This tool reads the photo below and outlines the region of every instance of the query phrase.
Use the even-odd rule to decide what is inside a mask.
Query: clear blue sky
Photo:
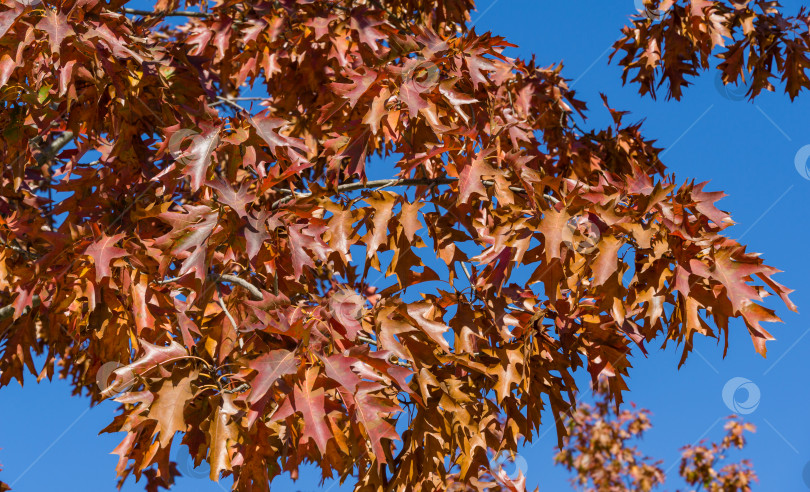
[[[801,476],[810,458],[810,423],[806,417],[810,396],[804,375],[810,373],[809,298],[805,283],[810,270],[807,248],[810,237],[806,198],[810,189],[810,181],[798,173],[793,162],[798,151],[810,142],[806,122],[810,101],[808,94],[793,103],[782,93],[762,95],[754,104],[736,100],[717,88],[713,72],[700,78],[680,103],[640,99],[634,86],[621,87],[619,67],[607,64],[608,49],[635,8],[632,0],[557,2],[530,0],[478,0],[479,12],[472,16],[478,32],[489,30],[520,46],[507,54],[524,57],[536,54],[541,65],[564,61],[564,75],[575,82],[579,97],[590,104],[589,121],[580,127],[604,127],[610,119],[599,98],[599,92],[607,93],[612,107],[633,112],[626,122],[645,119],[644,133],[668,150],[663,160],[680,180],[711,181],[708,189],[725,191],[729,196],[717,204],[731,213],[738,224],[727,232],[764,256],[769,264],[785,270],[776,280],[798,290],[793,297],[802,314],[793,314],[775,301],[768,302],[786,322],[768,327],[778,340],[769,344],[768,359],[758,357],[742,322],[732,322],[729,355],[722,359],[722,347],[707,339],[696,339],[696,351],[681,370],[677,370],[678,356],[672,345],[665,352],[652,347],[649,358],[635,356],[630,374],[631,400],[653,411],[653,427],[640,446],[645,453],[661,458],[672,479],[677,475],[678,448],[703,438],[718,439],[722,434],[722,418],[731,413],[721,397],[726,383],[736,376],[750,380],[761,391],[757,408],[745,417],[758,428],[743,456],[752,460],[761,480],[755,490],[801,491],[810,489]],[[89,410],[87,399],[71,398],[68,384],[58,381],[36,385],[30,377],[24,390],[14,384],[0,391],[0,461],[4,469],[0,477],[17,491],[99,491],[114,490],[116,456],[109,454],[124,435],[96,434],[111,421],[117,404],[111,401]],[[528,484],[543,491],[569,490],[565,471],[551,464],[556,438],[553,429],[520,453],[528,465]],[[274,490],[352,490],[329,482],[321,488],[317,471],[309,467],[294,485],[285,476],[273,482]],[[180,478],[175,492],[229,490],[230,479],[222,480],[221,487],[203,478]],[[783,0],[786,11],[797,12],[801,1]],[[129,481],[124,491],[143,491],[143,485]],[[682,485],[676,478],[666,484],[670,490]],[[744,389],[736,393],[738,402],[747,399]]]

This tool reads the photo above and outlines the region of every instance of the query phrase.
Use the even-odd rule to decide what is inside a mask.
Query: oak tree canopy
[[[535,438],[541,426],[556,426],[561,440],[579,392],[573,374],[578,368],[607,381],[609,399],[621,403],[632,355],[663,346],[688,358],[695,335],[727,340],[731,318],[740,318],[762,357],[771,336],[761,323],[780,320],[761,300],[773,293],[795,310],[773,267],[724,234],[731,217],[716,205],[724,193],[670,175],[658,149],[623,112],[609,107],[612,126],[584,131],[585,105],[571,89],[561,66],[510,58],[507,39],[468,27],[473,0],[232,0],[211,2],[159,0],[152,11],[133,10],[122,0],[2,0],[0,15],[0,148],[4,162],[0,184],[0,384],[63,377],[95,404],[114,397],[121,410],[104,431],[120,433],[118,475],[146,480],[150,490],[173,483],[172,444],[185,446],[197,463],[209,462],[212,480],[231,474],[236,491],[264,491],[279,473],[296,477],[303,463],[316,463],[324,476],[356,484],[356,491],[447,490],[450,481],[475,489],[522,490],[524,483],[492,472],[490,459]],[[652,4],[619,33],[613,60],[642,94],[682,98],[690,81],[705,70],[720,70],[725,83],[747,81],[751,98],[779,86],[793,98],[807,87],[808,15],[789,16],[767,1],[669,0]],[[392,170],[383,180],[371,166]],[[384,274],[388,288],[374,285]],[[248,101],[250,89],[264,95]]]

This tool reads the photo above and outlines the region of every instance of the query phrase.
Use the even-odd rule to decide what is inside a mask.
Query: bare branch
[[[15,244],[9,243],[4,240],[0,237],[0,246],[1,246],[16,252],[25,256],[29,259],[36,259],[37,257],[36,255],[26,250],[20,246]]]
[[[154,12],[156,11],[143,10],[128,8],[123,8],[122,10],[125,14],[158,17],[182,17],[205,18],[214,17],[213,13],[202,12],[184,11]]]
[[[10,304],[1,308],[0,309],[0,321],[12,316],[14,312],[14,308],[13,304]],[[32,301],[32,307],[34,308],[40,305],[41,301],[40,296],[33,296]],[[23,309],[22,315],[27,314],[31,308],[27,307]],[[3,335],[6,333],[4,331]],[[2,339],[1,335],[0,339]]]
[[[217,96],[218,101],[213,103],[208,106],[210,107],[214,107],[221,104],[227,104],[237,109],[241,110],[245,109],[235,103],[241,101],[264,101],[268,99],[261,97],[227,97]]]
[[[37,163],[41,165],[44,164],[55,157],[60,150],[73,140],[74,135],[71,131],[66,131],[57,137],[49,144],[43,148],[39,148],[40,139],[32,139],[31,144],[37,147],[42,152],[34,157]]]
[[[40,148],[42,141],[42,137],[36,137],[30,140],[30,144],[38,148],[42,152],[35,157],[36,161],[41,165],[53,159],[60,150],[73,140],[74,134],[69,131],[65,131],[44,148]],[[7,248],[24,255],[29,259],[37,259],[35,255],[16,245],[10,244],[0,238],[0,245]],[[14,312],[14,306],[11,304],[0,308],[0,321],[12,316]],[[37,307],[41,303],[40,296],[33,296],[32,303],[32,307]],[[23,311],[23,315],[31,310],[27,306]],[[1,340],[8,329],[0,336]]]
[[[227,394],[239,393],[251,388],[249,384],[245,382],[233,389],[229,389],[223,390],[220,392]]]
[[[368,337],[362,335],[358,335],[357,340],[375,347],[377,347],[377,342],[374,340]]]
[[[365,343],[378,349],[378,345],[377,341],[369,337],[362,335],[358,335],[356,340]],[[394,356],[391,357],[394,357],[388,360],[392,363],[398,365],[402,367],[411,368],[412,366],[411,362],[409,361],[399,359]]]
[[[240,286],[246,289],[251,295],[255,300],[262,300],[263,296],[260,290],[249,282],[248,281],[234,275],[224,274],[219,277],[220,281],[229,282]]]
[[[418,178],[416,179],[389,179],[361,182],[355,182],[342,184],[337,187],[337,192],[343,192],[367,189],[371,189],[378,190],[384,188],[399,186],[424,186],[450,184],[458,181],[458,178]],[[276,201],[272,205],[273,209],[283,204],[296,199],[309,197],[314,194],[306,192],[293,192],[288,196],[284,197]],[[525,193],[525,189],[511,185],[509,189],[514,192],[521,193]],[[559,203],[558,199],[547,194],[543,196],[552,203]],[[491,186],[495,184],[493,181],[483,180],[482,183],[486,186]],[[289,190],[277,189],[273,189],[282,193],[290,193]]]
[[[210,107],[214,107],[220,104],[226,104],[230,106],[238,111],[242,111],[245,109],[236,103],[236,99],[217,96],[218,101],[208,106]]]
[[[213,274],[208,277],[211,281],[222,282],[226,282],[238,285],[246,289],[254,300],[262,300],[263,296],[261,290],[246,280],[234,275],[228,274],[219,275]],[[154,281],[155,284],[162,285],[179,280],[182,277],[172,277]]]
[[[218,297],[217,301],[219,305],[231,323],[235,331],[238,331],[238,324],[228,309],[224,302],[222,297]]]

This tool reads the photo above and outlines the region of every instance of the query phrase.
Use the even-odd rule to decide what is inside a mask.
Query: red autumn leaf
[[[53,8],[46,7],[44,15],[36,27],[48,34],[49,41],[52,53],[59,54],[61,45],[65,38],[74,34],[73,29],[67,19],[65,14]]]
[[[23,5],[17,2],[12,2],[9,9],[0,12],[0,37],[5,36],[5,35],[23,11]]]
[[[121,233],[111,237],[102,235],[102,238],[88,246],[85,251],[85,254],[89,255],[93,260],[95,266],[96,278],[97,282],[106,277],[111,277],[110,262],[117,258],[125,257],[129,254],[124,250],[113,245],[127,236],[123,233]]]
[[[284,375],[295,373],[297,371],[298,363],[294,353],[286,350],[276,350],[265,354],[250,362],[249,368],[258,372],[251,384],[252,389],[248,399],[248,403],[252,404],[262,399],[276,381]]]
[[[486,196],[486,191],[482,182],[482,177],[498,174],[490,165],[486,163],[486,153],[479,153],[471,160],[463,166],[459,172],[459,200],[463,203],[468,202],[470,197],[473,193],[477,194],[481,196]]]
[[[550,262],[553,259],[560,258],[560,249],[563,242],[564,231],[572,217],[564,209],[559,211],[552,209],[545,212],[538,229],[542,233],[544,240],[544,246],[546,261]]]
[[[156,346],[141,339],[140,344],[143,350],[143,354],[134,362],[125,366],[118,368],[113,372],[114,380],[103,389],[102,393],[106,395],[113,394],[125,387],[130,386],[137,381],[137,377],[160,367],[161,365],[180,360],[187,355],[187,351],[183,346],[173,340],[169,346]]]
[[[375,455],[382,465],[387,462],[384,439],[391,441],[399,438],[394,426],[384,419],[387,414],[399,412],[399,407],[392,404],[387,400],[372,393],[378,388],[373,383],[361,382],[355,396],[356,410],[354,417],[357,422],[361,424]]]
[[[195,133],[189,138],[191,141],[189,146],[185,150],[181,150],[182,140],[174,143],[177,147],[175,150],[181,154],[176,158],[182,167],[183,174],[190,176],[192,189],[196,191],[205,181],[211,162],[211,156],[219,144],[219,135],[222,128],[216,127],[204,127],[202,133],[197,134]]]
[[[238,409],[233,405],[233,396],[230,394],[222,394],[223,403],[222,406],[216,407],[213,412],[212,421],[209,431],[209,446],[211,451],[208,457],[208,461],[210,466],[209,478],[214,481],[219,481],[220,473],[224,470],[232,470],[232,462],[230,454],[230,450],[237,441],[238,437],[238,433],[237,426],[231,420],[232,416],[238,413]]]
[[[326,418],[324,388],[316,387],[316,379],[319,372],[315,367],[306,371],[306,376],[301,385],[297,385],[294,389],[295,410],[302,413],[304,420],[304,429],[303,434],[304,438],[314,440],[321,454],[325,455],[328,442],[332,433],[326,423]]]
[[[285,126],[287,122],[281,119],[267,116],[257,116],[249,119],[250,124],[255,128],[257,133],[267,144],[274,155],[278,154],[278,147],[284,147],[297,148],[305,153],[308,149],[301,141],[297,139],[285,136],[277,132],[276,130]]]
[[[352,82],[347,84],[341,83],[333,83],[332,86],[336,93],[348,99],[351,107],[355,107],[362,96],[376,81],[379,75],[372,70],[364,70],[360,72],[353,73],[348,77]]]
[[[191,385],[191,378],[185,377],[177,381],[167,378],[155,392],[156,396],[154,401],[149,407],[147,418],[158,421],[156,431],[162,448],[170,447],[174,433],[186,430],[186,423],[183,415],[186,404],[193,396]]]
[[[228,183],[222,181],[210,182],[205,184],[214,189],[218,192],[218,200],[227,205],[242,218],[247,218],[248,214],[246,207],[250,205],[256,199],[255,195],[247,192],[247,185],[243,184],[238,191],[234,190]]]
[[[246,252],[251,260],[257,255],[261,247],[270,236],[267,232],[267,221],[269,216],[269,212],[262,210],[256,214],[256,218],[252,215],[247,216],[248,225],[245,227],[244,231],[246,242]]]

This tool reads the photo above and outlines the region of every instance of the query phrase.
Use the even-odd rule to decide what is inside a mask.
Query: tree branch
[[[222,297],[219,292],[219,288],[218,290],[217,301],[219,305],[232,325],[239,344],[240,349],[244,349],[244,343],[243,339],[239,337],[239,327],[235,319],[230,312],[227,307]]]
[[[221,104],[226,104],[230,105],[241,110],[245,109],[240,106],[234,103],[241,101],[266,101],[268,98],[260,97],[227,97],[217,96],[218,101],[213,103],[208,106],[210,107],[214,107]]]
[[[0,237],[0,246],[4,247],[11,250],[23,255],[32,260],[37,259],[36,255],[26,250],[18,245],[9,243],[4,240]]]
[[[44,164],[55,157],[60,150],[73,140],[74,134],[70,131],[65,131],[44,148],[39,148],[39,144],[41,143],[41,139],[36,138],[32,139],[30,143],[37,147],[41,153],[35,156],[35,159],[39,165]]]
[[[221,282],[226,282],[238,285],[249,292],[253,300],[262,300],[263,296],[260,289],[253,285],[248,281],[234,275],[227,274],[221,275],[210,275],[209,279]],[[12,316],[14,312],[14,308],[13,303],[0,308],[0,321]],[[4,246],[27,255],[31,255],[22,249],[8,244],[0,240],[0,244]],[[180,277],[173,277],[154,282],[161,285],[175,281]],[[40,296],[33,296],[32,303],[32,307],[36,307],[41,303]],[[23,315],[28,313],[31,309],[25,308]]]
[[[261,290],[246,280],[234,275],[228,274],[217,275],[211,274],[208,278],[213,281],[220,282],[229,282],[240,286],[246,289],[254,300],[262,300],[263,296]],[[172,277],[154,281],[158,286],[177,281],[181,277]]]
[[[377,347],[377,342],[369,337],[368,337],[361,335],[357,335],[357,340],[375,347]]]
[[[336,188],[337,193],[365,189],[371,189],[378,190],[384,188],[399,186],[420,186],[450,184],[458,181],[458,178],[428,178],[406,179],[395,179],[378,180],[363,182],[343,183]],[[275,208],[283,204],[296,199],[310,197],[314,193],[300,192],[292,192],[285,190],[277,189],[282,193],[291,193],[291,194],[276,201],[270,207]],[[519,193],[525,193],[525,189],[510,185],[509,190]],[[555,204],[560,200],[545,193],[544,197],[551,202]],[[491,186],[495,184],[494,181],[484,180],[481,182],[486,186]]]
[[[157,12],[153,11],[128,8],[123,8],[121,9],[125,14],[158,17],[183,17],[206,18],[214,17],[214,14],[205,12],[181,11]]]
[[[208,106],[210,107],[214,107],[220,104],[226,104],[231,107],[238,111],[242,111],[245,109],[236,103],[236,99],[232,98],[228,98],[217,96],[218,101]]]
[[[234,275],[224,274],[219,278],[223,281],[232,283],[240,286],[246,289],[251,295],[255,300],[262,300],[263,296],[260,290],[248,281]]]
[[[12,316],[14,312],[14,304],[10,304],[1,308],[0,309],[0,321]],[[34,308],[40,305],[41,301],[40,296],[33,296],[32,301],[32,306],[24,308],[22,315],[27,314],[31,308]],[[0,336],[0,340],[3,338]],[[5,332],[2,334],[5,335]]]
[[[358,341],[365,343],[378,349],[378,345],[377,341],[369,337],[362,335],[358,335],[357,338]],[[398,365],[402,367],[411,368],[412,364],[408,361],[403,360],[397,358],[388,360],[392,363]]]
[[[227,394],[240,393],[244,391],[245,391],[251,387],[249,383],[245,382],[233,389],[229,389],[223,390],[220,392]]]
[[[40,150],[40,154],[35,157],[37,163],[41,165],[53,159],[60,150],[73,140],[74,134],[70,131],[65,131],[44,148],[39,148],[43,140],[40,136],[30,139],[30,144],[36,147]],[[0,239],[0,245],[19,253],[25,256],[29,259],[37,259],[36,255],[31,253],[19,246],[12,244]],[[0,321],[12,316],[14,312],[14,307],[12,303],[8,305],[0,308]],[[40,296],[33,296],[32,301],[32,307],[37,307],[41,302]],[[26,307],[23,311],[23,315],[30,311],[30,307]],[[5,335],[8,329],[0,336],[0,341]]]

